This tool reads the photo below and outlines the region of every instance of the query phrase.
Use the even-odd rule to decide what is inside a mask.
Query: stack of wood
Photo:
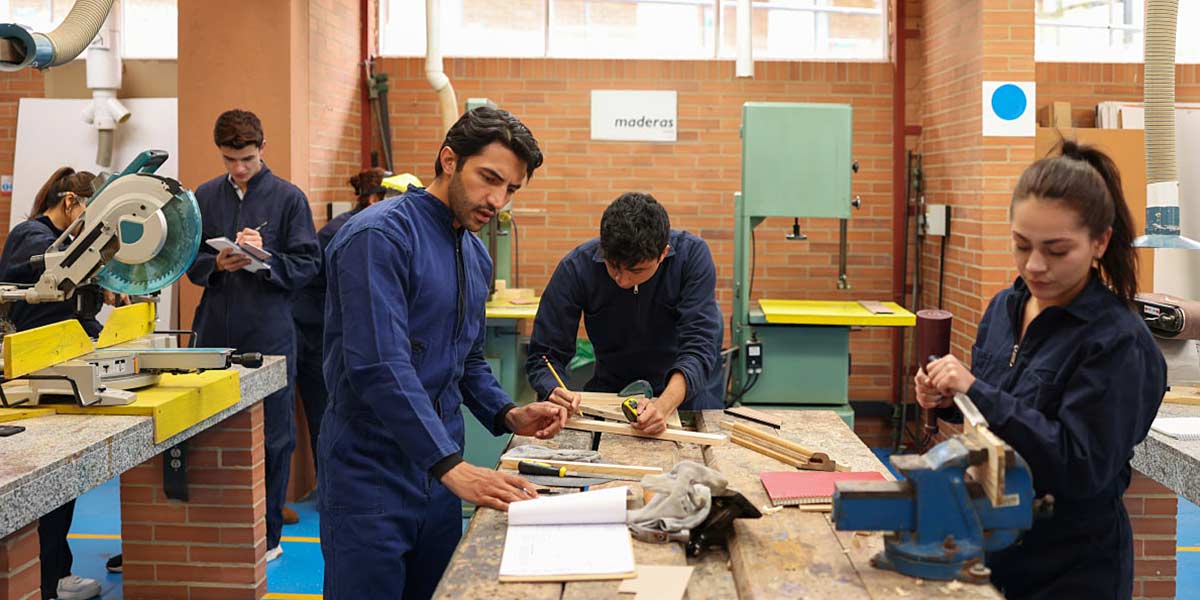
[[[731,441],[738,445],[802,470],[827,471],[848,471],[847,467],[838,465],[824,453],[811,450],[797,443],[743,424],[723,420],[720,425],[725,430],[729,431]]]

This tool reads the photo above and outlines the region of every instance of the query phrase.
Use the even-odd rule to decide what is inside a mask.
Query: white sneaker
[[[96,580],[75,575],[70,575],[59,580],[56,592],[57,600],[87,600],[99,596],[101,592],[101,586]]]
[[[273,561],[281,556],[283,552],[282,545],[280,544],[273,548],[268,550],[265,555],[266,562],[270,562]]]

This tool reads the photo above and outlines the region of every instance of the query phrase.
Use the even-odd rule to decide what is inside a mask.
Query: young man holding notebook
[[[249,270],[251,258],[228,247],[218,252],[208,244],[202,244],[195,262],[187,273],[190,280],[204,289],[193,323],[198,346],[234,347],[237,351],[287,356],[288,386],[264,398],[267,560],[272,560],[282,554],[280,540],[291,455],[295,444],[292,383],[296,377],[295,328],[291,317],[293,295],[315,276],[320,264],[320,252],[308,202],[302,190],[271,172],[262,159],[265,142],[261,122],[252,112],[231,109],[218,117],[214,129],[214,141],[227,171],[195,189],[203,221],[203,240],[224,237],[238,245],[261,249],[270,253],[264,269]]]
[[[595,351],[595,375],[583,388],[588,391],[617,392],[629,383],[641,379],[650,382],[656,399],[640,409],[635,428],[651,434],[666,430],[666,417],[677,409],[723,409],[724,383],[721,376],[722,317],[715,298],[716,271],[710,251],[705,241],[687,232],[671,229],[667,210],[647,193],[625,193],[610,204],[601,218],[600,236],[577,247],[561,260],[539,302],[525,370],[538,397],[574,410],[580,402],[580,396],[565,389],[554,379],[553,370],[564,373],[575,352],[576,338],[581,316]]]
[[[484,357],[485,309],[493,265],[482,242],[475,235],[532,175],[543,159],[535,138],[519,120],[505,111],[483,107],[465,113],[447,133],[435,161],[435,179],[427,189],[412,187],[402,196],[364,209],[339,230],[326,250],[327,297],[325,306],[324,373],[330,395],[318,443],[321,543],[325,564],[324,597],[328,600],[431,597],[461,535],[461,500],[502,510],[511,503],[537,496],[533,486],[520,477],[463,463],[463,404],[496,435],[512,432],[547,439],[560,431],[568,416],[563,408],[543,402],[516,408],[494,377]]]

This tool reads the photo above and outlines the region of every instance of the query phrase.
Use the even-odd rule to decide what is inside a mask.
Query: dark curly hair
[[[222,113],[218,118],[214,127],[214,142],[219,147],[226,147],[239,150],[251,145],[261,149],[264,141],[264,134],[260,119],[254,113],[238,109],[234,109]]]
[[[457,169],[461,169],[467,158],[480,154],[486,146],[494,142],[499,142],[509,149],[526,165],[527,177],[531,178],[534,171],[543,163],[543,155],[534,136],[522,122],[510,113],[504,110],[481,106],[466,112],[459,119],[448,131],[440,148],[449,147],[457,154]],[[435,174],[440,177],[443,172],[441,161],[435,159]]]
[[[627,192],[618,197],[607,207],[602,216],[600,230],[600,246],[605,260],[615,266],[625,269],[631,268],[645,261],[658,259],[669,242],[670,224],[667,210],[650,194],[638,192]]]

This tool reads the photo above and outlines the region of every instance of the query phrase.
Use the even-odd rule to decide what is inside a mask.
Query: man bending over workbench
[[[560,261],[541,298],[533,329],[526,366],[529,380],[538,397],[575,410],[581,402],[580,394],[563,389],[545,360],[561,373],[575,354],[576,337],[581,314],[596,356],[595,375],[584,387],[585,391],[616,392],[639,378],[652,384],[655,399],[640,408],[635,428],[650,434],[666,430],[666,417],[678,409],[723,409],[720,351],[723,335],[722,317],[715,298],[716,271],[708,245],[696,235],[671,229],[666,209],[649,194],[632,192],[621,195],[606,208],[601,221],[600,236],[575,248]]]

